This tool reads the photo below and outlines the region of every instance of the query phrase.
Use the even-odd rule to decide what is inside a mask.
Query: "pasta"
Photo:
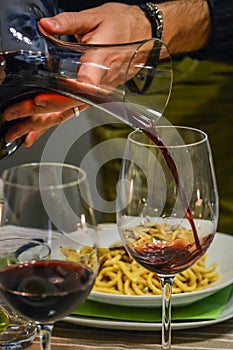
[[[100,269],[93,288],[94,291],[106,293],[130,295],[162,295],[160,280],[156,274],[147,270],[130,257],[123,247],[114,247],[107,249],[101,249],[100,253],[101,263]],[[176,275],[173,285],[172,292],[175,294],[195,291],[206,288],[213,282],[219,278],[218,274],[216,270],[217,265],[213,264],[208,267],[205,266],[206,254],[190,268]]]
[[[109,248],[100,248],[100,266],[95,283],[93,287],[94,291],[113,294],[134,295],[161,295],[162,291],[159,277],[153,272],[149,271],[135,261],[127,252],[120,242],[117,242]],[[167,244],[175,242],[185,247],[187,244],[191,247],[195,244],[192,231],[185,228],[158,224],[149,222],[143,225],[131,228],[127,228],[124,233],[125,237],[129,246],[140,247],[144,247],[154,244],[157,240],[162,244],[166,241]],[[206,265],[206,254],[201,259],[188,269],[176,275],[172,289],[172,294],[191,292],[207,288],[212,283],[216,281],[219,277],[217,271],[217,264],[213,263],[208,268]],[[85,246],[80,252],[74,251],[71,248],[61,247],[62,254],[66,256],[67,260],[74,261],[82,263],[85,259],[90,259],[90,267],[97,257],[90,253]]]
[[[78,251],[70,247],[60,247],[60,251],[65,257],[67,261],[75,262],[77,263],[84,264],[94,271],[98,267],[96,250],[91,247],[85,246]]]

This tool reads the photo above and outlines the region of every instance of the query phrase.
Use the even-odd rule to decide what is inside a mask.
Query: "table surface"
[[[140,331],[114,330],[110,330],[99,328],[85,327],[63,322],[58,322],[55,326],[52,339],[52,350],[119,350],[129,349],[134,350],[161,350],[160,341],[161,343],[161,335],[160,331]],[[233,350],[233,319],[213,325],[199,328],[180,330],[174,330],[172,333],[172,350],[188,350],[192,349],[199,350],[229,350],[229,349]],[[38,336],[36,338],[32,345],[27,348],[29,350],[38,350],[40,349]]]

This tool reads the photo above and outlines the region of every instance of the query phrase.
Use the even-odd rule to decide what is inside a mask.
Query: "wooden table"
[[[80,326],[62,322],[58,322],[55,326],[52,342],[52,350],[122,350],[126,349],[137,350],[161,350],[160,342],[161,340],[161,335],[159,331],[144,331],[111,330]],[[199,328],[183,330],[174,330],[172,334],[172,350],[206,350],[210,349],[215,350],[233,350],[233,317],[232,319],[218,324]],[[30,350],[39,350],[39,340],[37,337],[33,344],[26,349]]]

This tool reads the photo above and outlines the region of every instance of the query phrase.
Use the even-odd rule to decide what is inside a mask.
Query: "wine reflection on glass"
[[[35,321],[40,335],[41,350],[50,350],[50,338],[54,322],[68,315],[85,301],[90,292],[98,270],[98,235],[94,218],[86,175],[83,170],[72,165],[55,163],[30,163],[5,170],[2,175],[3,185],[3,201],[0,235],[1,242],[0,257],[5,263],[0,266],[0,292],[5,301],[18,313],[28,319]],[[36,252],[47,248],[49,252],[43,255]],[[30,242],[21,244],[23,238]],[[5,256],[7,252],[11,252],[9,259]],[[7,235],[8,240],[3,239]]]
[[[172,285],[176,274],[188,268],[205,254],[213,239],[216,231],[218,216],[218,195],[211,151],[207,134],[197,129],[185,127],[177,127],[169,126],[157,126],[154,130],[134,131],[130,133],[127,140],[120,173],[117,196],[117,226],[123,242],[128,252],[140,265],[160,276],[162,287],[162,350],[171,350],[171,305]]]

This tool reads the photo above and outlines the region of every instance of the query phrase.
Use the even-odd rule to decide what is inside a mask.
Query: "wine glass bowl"
[[[0,273],[0,292],[5,301],[19,314],[38,323],[50,323],[62,318],[70,313],[84,301],[89,293],[95,278],[95,274],[91,267],[96,266],[96,257],[93,250],[92,260],[88,263],[83,260],[88,258],[89,251],[85,248],[79,253],[78,246],[74,241],[66,237],[60,237],[60,235],[53,236],[51,247],[47,244],[34,240],[15,238],[0,240],[1,244],[0,255],[1,268]],[[76,256],[76,262],[69,262],[69,255]],[[81,252],[85,250],[85,254]]]
[[[117,225],[123,242],[127,250],[136,261],[147,269],[158,274],[161,280],[163,289],[163,326],[162,349],[170,349],[171,345],[170,334],[171,311],[170,307],[171,285],[176,274],[188,268],[205,254],[215,235],[218,219],[218,195],[211,151],[207,134],[191,127],[157,126],[153,129],[137,130],[130,133],[127,140],[120,173],[117,195]]]
[[[0,265],[0,292],[5,301],[18,313],[27,319],[35,321],[39,330],[41,341],[41,349],[50,350],[50,336],[54,322],[68,315],[85,301],[91,290],[98,270],[98,234],[95,221],[86,173],[81,169],[73,165],[56,163],[28,163],[4,170],[2,177],[3,188],[1,214],[0,240],[2,244],[0,248],[0,261],[7,261],[7,264]]]
[[[26,272],[26,267],[37,260],[42,260],[48,258],[50,254],[50,249],[48,246],[37,240],[32,240],[20,238],[15,234],[15,238],[5,239],[0,239],[1,246],[0,249],[0,278],[1,282],[0,287],[1,295],[5,302],[13,308],[18,314],[22,315],[21,306],[23,306],[23,315],[28,319],[32,319],[30,307],[27,303],[23,303],[23,299],[27,300],[27,289],[33,286],[34,290],[40,286],[37,280],[33,281]],[[38,290],[38,296],[39,294],[39,288]],[[29,315],[27,311],[30,311]]]

